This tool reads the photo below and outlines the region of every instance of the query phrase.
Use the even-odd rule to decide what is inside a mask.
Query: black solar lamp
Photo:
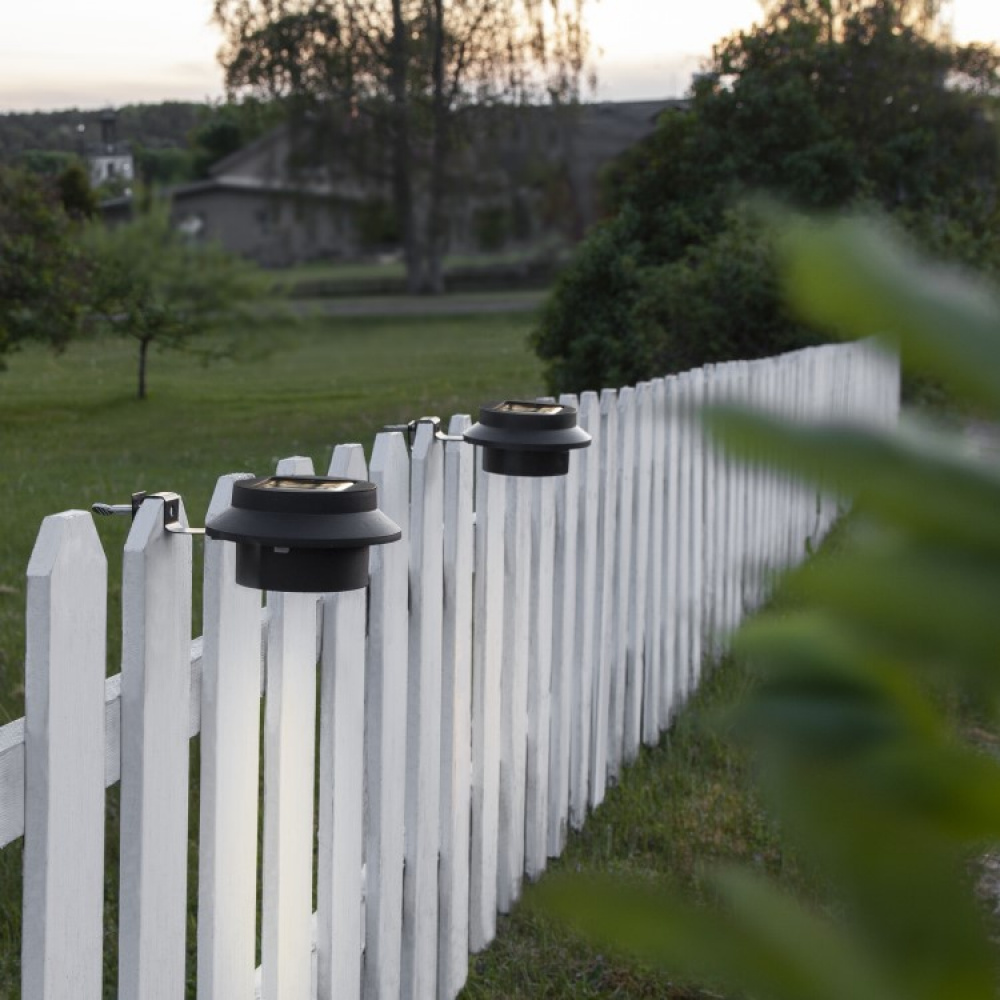
[[[205,524],[208,537],[236,542],[236,581],[245,587],[282,592],[319,593],[348,591],[366,587],[369,579],[369,548],[401,539],[401,528],[377,508],[377,487],[368,481],[306,476],[273,476],[233,482],[232,505]]]
[[[464,432],[464,440],[483,447],[483,471],[509,476],[538,477],[566,475],[569,471],[569,451],[588,447],[593,439],[577,423],[577,409],[571,406],[544,402],[510,400],[481,406],[480,420]]]

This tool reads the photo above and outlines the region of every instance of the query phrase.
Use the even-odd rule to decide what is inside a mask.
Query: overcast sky
[[[209,22],[211,0],[49,0],[43,3],[20,0],[2,0],[0,7],[0,111],[88,107],[168,100],[202,100],[222,97],[222,79],[215,57],[220,38]],[[598,70],[598,99],[621,100],[681,95],[687,87],[691,73],[709,53],[713,42],[736,28],[747,27],[760,16],[758,0],[590,0],[588,17]],[[950,13],[957,39],[1000,42],[1000,0],[951,0]]]

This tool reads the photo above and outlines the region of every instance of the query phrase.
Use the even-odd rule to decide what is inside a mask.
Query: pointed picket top
[[[145,499],[136,515],[124,549],[121,732],[121,886],[119,932],[119,982],[121,995],[155,998],[177,996],[184,990],[188,829],[188,781],[192,558],[192,536],[167,532],[164,522],[165,500],[155,496]],[[187,514],[180,502],[177,523],[187,528]]]
[[[460,440],[445,443],[445,480],[442,690],[441,833],[438,975],[438,1000],[453,1000],[465,982],[468,971],[469,929],[471,774],[472,639],[473,552],[474,548],[473,502],[475,448]],[[459,438],[472,423],[468,414],[453,415],[447,433]]]
[[[329,476],[347,479],[368,480],[368,466],[362,445],[357,443],[338,444],[333,451],[328,472]]]
[[[260,716],[261,594],[235,584],[236,543],[205,537],[205,561],[201,747],[198,950],[198,997],[252,996],[255,969],[257,841],[259,754],[246,752],[246,748],[259,746]],[[234,482],[254,477],[249,473],[233,473],[218,478],[206,515],[206,521],[230,508]]]
[[[276,475],[281,476],[311,476],[315,475],[314,464],[311,457],[303,456],[290,456],[280,459],[276,466]]]
[[[385,430],[376,436],[368,475],[378,489],[379,507],[402,528],[401,541],[374,548],[370,556],[371,570],[366,706],[367,834],[366,873],[367,880],[364,985],[365,996],[379,999],[399,996],[402,937],[402,888],[404,853],[407,670],[408,666],[407,604],[409,520],[409,458],[403,433]]]
[[[22,996],[55,1000],[101,995],[102,974],[104,838],[104,690],[107,562],[89,512],[70,511],[44,519],[28,565],[25,746],[24,881],[22,935]]]

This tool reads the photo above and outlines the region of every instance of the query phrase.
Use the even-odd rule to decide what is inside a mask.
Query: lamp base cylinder
[[[322,548],[298,549],[278,548],[247,543],[237,543],[236,566],[236,582],[242,586],[263,590],[302,593],[328,593],[363,589],[369,582],[369,548],[340,549]]]
[[[538,477],[567,475],[569,467],[569,451],[518,451],[487,447],[482,448],[483,471],[508,476]]]

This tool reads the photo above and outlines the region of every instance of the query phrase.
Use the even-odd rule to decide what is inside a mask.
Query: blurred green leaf
[[[888,335],[899,337],[905,362],[924,373],[944,378],[971,401],[989,406],[995,412],[1000,406],[1000,303],[992,287],[941,263],[930,264],[892,239],[884,226],[868,219],[852,218],[820,223],[801,218],[785,227],[781,242],[784,287],[789,304],[805,321],[849,337]]]
[[[764,995],[779,1000],[844,1000],[892,1000],[898,995],[862,946],[755,877],[729,869],[712,877],[723,906],[716,910],[693,906],[666,892],[622,884],[613,880],[548,879],[533,890],[530,899],[564,918],[580,932],[602,945],[625,951],[646,962],[664,967],[677,975],[722,983],[737,992]]]
[[[775,417],[724,406],[710,410],[705,419],[722,441],[736,453],[760,459],[854,499],[855,506],[928,541],[961,545],[980,553],[1000,554],[1000,471],[972,462],[955,442],[948,443],[914,430],[904,437],[847,425],[790,425]]]

